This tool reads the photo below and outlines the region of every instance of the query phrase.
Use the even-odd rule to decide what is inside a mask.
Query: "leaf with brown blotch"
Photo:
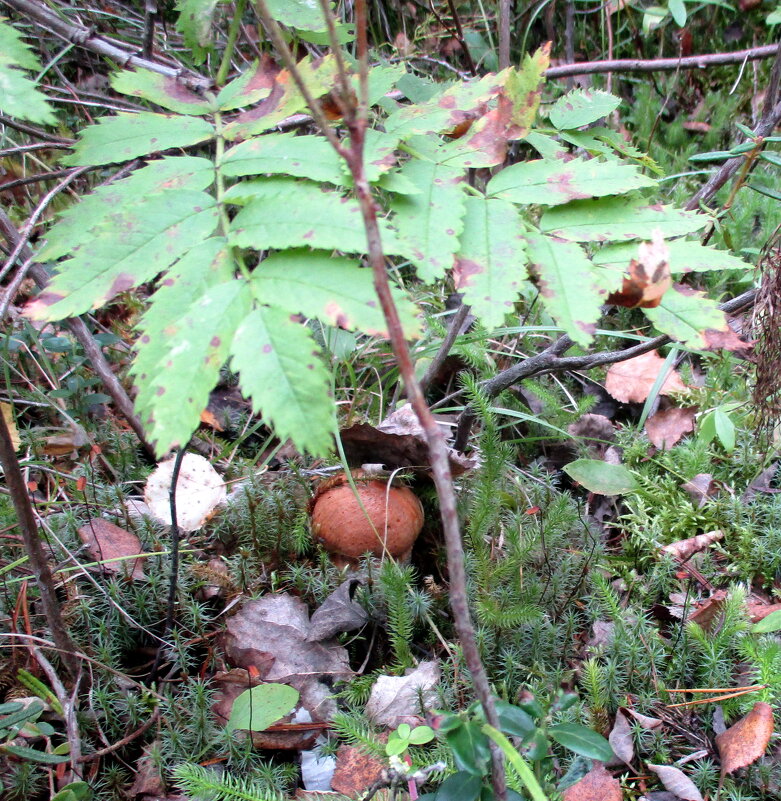
[[[94,518],[88,523],[78,528],[78,533],[87,550],[94,559],[101,562],[100,568],[107,573],[125,575],[137,580],[144,579],[143,558],[138,555],[144,551],[139,538],[134,534],[102,518]],[[125,557],[138,557],[132,560]]]
[[[748,714],[724,732],[715,738],[722,765],[722,777],[751,764],[763,755],[774,730],[773,709],[768,703],[758,702]]]
[[[634,746],[632,733],[630,724],[626,716],[620,708],[616,714],[614,725],[608,737],[608,740],[616,756],[622,761],[628,765],[630,765],[634,757]]]
[[[593,801],[598,798],[602,801],[622,801],[623,797],[620,782],[612,776],[600,762],[595,762],[594,767],[580,780],[566,789],[563,793],[563,801]]]
[[[696,553],[703,550],[724,537],[724,532],[720,530],[714,530],[689,538],[674,542],[663,547],[661,550],[664,553],[670,554],[682,561],[686,560]]]
[[[672,766],[655,765],[651,763],[646,763],[647,767],[658,776],[665,789],[677,796],[684,801],[704,801],[703,797],[693,782],[679,769]]]
[[[659,355],[657,351],[649,351],[648,353],[611,365],[607,372],[605,383],[605,389],[615,399],[622,402],[644,402],[647,398],[665,361]],[[677,371],[673,370],[669,373],[660,390],[660,395],[668,395],[678,392],[685,392],[689,389],[683,383]]]
[[[718,485],[713,479],[713,475],[706,473],[702,473],[694,476],[691,480],[684,483],[682,487],[689,495],[692,501],[700,508],[705,505],[710,498],[718,494]]]
[[[669,264],[669,251],[665,243],[661,231],[657,229],[652,233],[652,242],[642,242],[639,246],[639,258],[631,260],[620,291],[611,293],[607,299],[607,303],[630,308],[655,308],[660,304],[663,294],[672,287],[672,279]]]
[[[685,434],[694,431],[696,407],[677,407],[673,406],[657,412],[646,420],[645,427],[649,440],[653,445],[661,450],[670,450]]]

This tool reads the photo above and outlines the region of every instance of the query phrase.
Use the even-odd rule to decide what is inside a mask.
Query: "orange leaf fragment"
[[[763,755],[774,730],[773,709],[768,703],[758,702],[748,714],[724,732],[715,737],[722,764],[722,777],[753,763]]]
[[[580,780],[566,789],[563,794],[563,801],[593,801],[597,799],[601,801],[622,801],[623,797],[620,784],[606,769],[602,763],[597,762],[593,768]]]
[[[621,290],[611,293],[607,299],[607,303],[630,308],[655,308],[660,304],[663,294],[673,286],[669,265],[669,251],[659,230],[655,230],[650,243],[644,242],[639,245],[639,259],[631,259]]]
[[[646,420],[645,429],[651,443],[661,450],[670,450],[685,434],[694,431],[696,407],[678,407],[674,406],[657,412]]]
[[[144,579],[143,558],[139,556],[143,551],[139,538],[134,534],[102,518],[93,518],[90,522],[80,527],[78,533],[87,550],[96,561],[102,561],[101,568],[105,573],[128,575],[135,580]],[[139,557],[135,559],[122,558],[135,556]]]
[[[608,369],[605,382],[605,388],[612,397],[621,402],[644,402],[647,398],[665,361],[659,355],[657,351],[649,352],[625,361],[614,364]],[[661,387],[660,394],[669,395],[678,392],[684,392],[688,389],[681,379],[677,371],[671,371]]]

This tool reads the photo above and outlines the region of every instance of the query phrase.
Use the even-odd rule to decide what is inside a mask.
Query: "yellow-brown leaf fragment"
[[[722,765],[722,776],[728,775],[739,769],[750,765],[763,755],[774,730],[773,709],[768,703],[758,702],[748,714],[724,732],[715,738]]]

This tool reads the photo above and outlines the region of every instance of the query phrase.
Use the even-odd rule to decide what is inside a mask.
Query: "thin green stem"
[[[225,49],[223,53],[221,62],[215,80],[217,86],[221,87],[225,83],[230,67],[232,58],[246,5],[247,0],[237,0],[234,15],[229,28]]]

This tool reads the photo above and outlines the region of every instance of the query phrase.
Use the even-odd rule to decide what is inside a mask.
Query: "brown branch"
[[[449,326],[446,334],[437,352],[420,380],[421,390],[425,393],[429,385],[439,371],[450,352],[458,336],[471,307],[462,303],[449,322]]]
[[[5,482],[8,488],[19,524],[22,539],[39,592],[44,613],[54,642],[60,652],[63,664],[72,678],[78,677],[79,661],[75,654],[77,649],[68,632],[57,597],[54,579],[39,534],[34,513],[25,482],[15,451],[4,415],[0,414],[0,464],[3,469]]]

